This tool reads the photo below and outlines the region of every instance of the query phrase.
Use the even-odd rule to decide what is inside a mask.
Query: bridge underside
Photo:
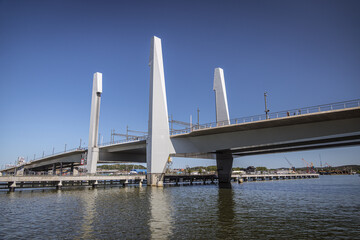
[[[24,169],[28,171],[39,172],[54,170],[69,168],[80,166],[82,164],[79,162],[56,162],[58,163],[48,164],[36,167],[25,167]]]
[[[146,163],[146,140],[142,140],[140,141],[129,142],[127,143],[114,144],[107,146],[101,147],[100,150],[99,163],[110,163],[123,162],[127,162]]]
[[[346,147],[351,146],[360,145],[360,134],[356,134],[349,136],[333,136],[332,138],[311,140],[305,141],[300,141],[285,143],[272,144],[256,146],[230,149],[230,152],[236,157],[253,155],[266,154],[286,152],[301,151],[320,149],[329,148],[342,147]]]
[[[333,136],[332,138],[311,140],[301,141],[282,143],[278,143],[262,145],[254,146],[249,146],[237,148],[233,148],[225,151],[231,153],[234,158],[244,156],[257,155],[288,152],[303,151],[321,149],[343,147],[348,147],[360,145],[360,133],[355,135],[347,136]],[[207,159],[216,159],[216,151],[209,153],[183,153],[171,154],[172,157],[186,158]]]
[[[143,149],[129,150],[118,152],[100,152],[99,163],[107,163],[126,162],[146,163],[146,150],[145,148]]]

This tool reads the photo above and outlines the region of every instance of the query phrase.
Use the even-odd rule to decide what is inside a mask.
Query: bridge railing
[[[175,135],[184,134],[197,130],[206,129],[223,126],[253,122],[262,121],[269,119],[275,119],[282,118],[299,115],[305,115],[320,112],[351,108],[360,107],[360,99],[355,100],[347,101],[328,104],[320,105],[308,107],[288,110],[266,114],[257,115],[232,119],[229,121],[225,121],[215,122],[197,125],[198,124],[194,125],[190,128],[175,130],[171,131],[171,135]]]
[[[124,139],[113,141],[108,142],[99,144],[99,146],[107,146],[115,144],[123,143],[134,142],[145,140],[148,138],[148,135],[143,135],[145,136],[141,136],[134,138]]]
[[[10,167],[1,167],[0,171],[1,170],[11,169],[15,167],[18,168],[27,164],[43,159],[48,157],[55,156],[61,154],[75,151],[80,150],[87,150],[87,147],[76,147],[78,148],[65,149],[64,151],[54,152],[50,154],[45,154],[45,153],[39,157],[36,157],[22,164],[9,166]]]
[[[61,154],[69,152],[72,152],[78,150],[85,150],[88,148],[86,147],[78,147],[76,148],[66,149],[63,151],[56,152],[49,154],[44,154],[40,157],[35,158],[29,161],[28,163],[39,160],[45,158]]]

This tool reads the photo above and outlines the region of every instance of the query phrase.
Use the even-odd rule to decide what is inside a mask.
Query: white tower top
[[[227,97],[223,69],[219,68],[215,68],[214,75],[214,83],[213,90],[215,91],[216,105],[216,122],[221,125],[226,125],[230,124],[230,120],[229,115]]]

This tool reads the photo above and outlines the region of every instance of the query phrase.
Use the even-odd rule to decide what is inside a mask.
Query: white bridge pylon
[[[91,106],[90,124],[89,131],[89,137],[87,159],[87,172],[90,174],[96,174],[97,163],[99,159],[99,151],[97,139],[98,133],[99,124],[100,110],[100,105],[102,89],[102,73],[96,72],[93,77],[92,101]]]
[[[149,185],[161,186],[163,183],[163,179],[166,163],[171,153],[175,153],[170,137],[169,128],[167,103],[164,72],[162,52],[161,39],[154,36],[151,42],[151,49],[149,62],[150,70],[150,83],[149,106],[149,116],[148,135],[146,151],[147,170],[148,174],[147,179]]]
[[[215,91],[216,107],[216,120],[217,124],[222,125],[229,125],[230,123],[230,119],[229,114],[227,97],[225,84],[224,73],[223,69],[221,68],[215,68],[214,75],[214,83],[213,90]]]

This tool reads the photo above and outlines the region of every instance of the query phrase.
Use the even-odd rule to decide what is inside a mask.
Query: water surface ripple
[[[220,188],[216,185],[203,185],[157,188],[145,187],[107,188],[91,189],[85,188],[75,189],[36,191],[25,191],[10,193],[0,192],[0,239],[360,239],[360,176],[322,176],[318,179],[273,181],[238,184],[234,183],[231,188]]]

